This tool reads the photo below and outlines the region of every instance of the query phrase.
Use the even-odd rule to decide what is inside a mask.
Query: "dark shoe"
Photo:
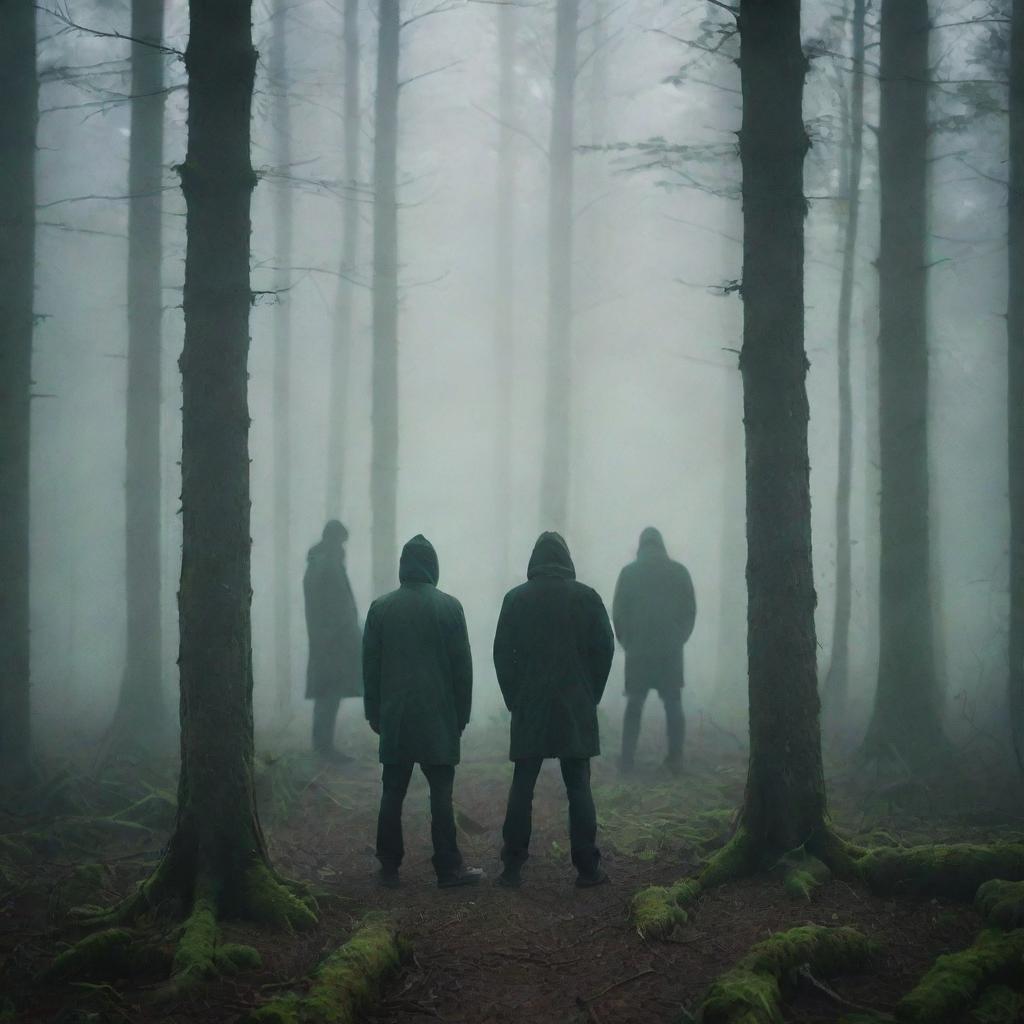
[[[341,766],[349,765],[355,761],[354,757],[334,749],[320,750],[315,752],[318,758],[332,765]]]
[[[477,885],[484,877],[483,869],[476,868],[464,868],[452,874],[440,876],[437,882],[438,887],[443,889]]]
[[[397,869],[389,869],[381,868],[376,875],[377,885],[383,888],[394,890],[400,888],[400,877]]]
[[[522,876],[519,869],[506,867],[495,879],[495,885],[505,888],[512,889],[517,889],[521,887],[522,883]]]
[[[575,884],[579,888],[591,888],[610,883],[610,878],[603,868],[599,867],[590,873],[580,873],[577,878]]]

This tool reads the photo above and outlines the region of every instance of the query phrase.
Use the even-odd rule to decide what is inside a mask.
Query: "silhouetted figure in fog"
[[[625,684],[627,703],[623,724],[621,770],[628,773],[633,769],[642,712],[649,690],[656,689],[665,707],[668,745],[667,767],[675,774],[682,769],[685,723],[680,695],[684,684],[683,649],[694,628],[696,612],[695,592],[689,572],[683,565],[669,558],[660,532],[651,526],[641,533],[636,560],[621,570],[613,601],[613,619],[616,635],[625,652]]]
[[[357,697],[362,694],[361,635],[355,601],[346,570],[345,545],[349,533],[340,521],[330,520],[325,525],[321,540],[308,553],[303,583],[305,613],[309,643],[306,697],[314,701],[312,738],[313,749],[317,755],[334,763],[351,762],[351,757],[336,750],[334,746],[335,725],[341,700],[346,697]]]
[[[457,844],[453,802],[454,770],[460,759],[460,737],[470,718],[472,690],[472,661],[463,607],[455,598],[438,590],[439,567],[436,552],[428,540],[419,534],[406,544],[400,558],[400,588],[373,601],[367,616],[363,638],[364,699],[366,718],[378,736],[383,790],[378,821],[376,853],[381,865],[377,880],[387,888],[397,887],[404,850],[401,819],[403,803],[415,764],[419,764],[429,784],[434,867],[440,888],[477,883],[484,874],[478,869],[466,869]]]
[[[597,592],[575,580],[575,570],[565,540],[557,533],[543,533],[537,541],[529,563],[527,582],[510,591],[504,599],[494,642],[494,664],[504,700],[512,714],[510,756],[515,765],[504,826],[500,884],[516,888],[521,882],[521,868],[527,859],[532,826],[532,802],[536,781],[545,758],[559,758],[569,804],[571,857],[578,874],[576,885],[587,888],[608,881],[596,842],[596,813],[590,785],[590,758],[600,754],[597,709],[605,687],[614,651],[614,641],[605,606]]]

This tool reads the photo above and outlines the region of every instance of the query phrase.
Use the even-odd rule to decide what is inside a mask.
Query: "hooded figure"
[[[313,748],[320,756],[340,763],[352,759],[334,749],[335,724],[341,699],[362,695],[361,662],[361,638],[356,605],[346,570],[344,545],[349,534],[341,522],[332,519],[325,525],[321,541],[309,549],[303,583],[305,614],[309,643],[309,657],[307,669],[306,698],[314,700],[313,723]]]
[[[668,768],[675,773],[681,768],[685,724],[681,702],[681,691],[684,684],[683,648],[693,631],[696,614],[695,594],[690,574],[683,565],[669,558],[660,531],[649,526],[641,534],[636,560],[621,570],[613,601],[613,619],[616,635],[625,652],[625,687],[628,700],[623,729],[621,768],[627,772],[632,771],[642,711],[649,690],[656,689],[665,706],[668,738]]]
[[[460,737],[471,716],[472,662],[463,608],[455,598],[438,590],[439,569],[436,551],[427,539],[419,534],[406,544],[400,557],[399,588],[375,600],[367,613],[363,639],[364,704],[367,721],[380,738],[379,747],[383,785],[377,837],[377,856],[381,864],[380,883],[394,888],[404,853],[401,823],[402,806],[414,765],[418,763],[429,783],[434,851],[433,863],[441,888],[478,882],[482,872],[465,868],[457,845],[452,796],[454,769],[460,758]]]
[[[517,886],[528,854],[534,787],[544,758],[559,758],[569,801],[571,852],[580,887],[607,882],[596,843],[596,815],[590,785],[590,758],[600,753],[597,711],[607,681],[614,650],[612,631],[602,599],[594,590],[576,581],[574,567],[565,540],[557,533],[541,534],[528,564],[528,581],[505,596],[494,641],[494,665],[504,700],[512,714],[510,756],[515,765],[503,835],[501,885]]]

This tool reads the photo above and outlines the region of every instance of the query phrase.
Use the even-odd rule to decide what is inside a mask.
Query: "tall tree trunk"
[[[340,517],[342,513],[347,411],[346,397],[354,318],[354,293],[351,277],[355,270],[359,237],[359,211],[356,191],[359,177],[360,86],[359,23],[358,0],[344,0],[344,87],[343,110],[344,181],[345,195],[342,203],[341,248],[340,272],[335,301],[334,336],[331,357],[331,378],[327,481],[327,517]]]
[[[1010,535],[1009,697],[1014,744],[1019,763],[1024,770],[1024,0],[1013,0],[1011,30],[1009,210],[1008,403],[1008,454],[1011,525]]]
[[[250,161],[250,110],[256,60],[251,34],[251,0],[192,0],[185,62],[189,80],[188,148],[180,173],[186,204],[185,333],[180,365],[182,380],[182,566],[179,592],[181,720],[181,764],[177,823],[161,866],[132,902],[151,904],[171,894],[214,905],[224,913],[280,922],[309,923],[311,916],[273,875],[255,804],[253,769],[248,375],[250,287],[250,204],[255,178]]]
[[[287,93],[287,0],[275,0],[269,59],[274,101],[272,110],[275,158],[280,173],[274,197],[275,283],[273,381],[273,482],[274,646],[278,712],[283,715],[289,711],[292,701],[291,614],[293,586],[290,543],[291,493],[291,412],[290,408],[291,306],[288,291],[291,281],[292,243],[292,202],[286,177],[291,161],[290,113]]]
[[[162,51],[164,0],[132,0],[132,93],[128,188],[130,194],[127,285],[128,335],[126,438],[126,593],[127,611],[126,656],[113,737],[116,746],[136,746],[147,751],[162,744],[168,724],[162,685],[161,559],[160,554],[161,506],[161,454],[162,202],[163,170],[164,58]]]
[[[557,0],[553,104],[549,153],[550,169],[548,227],[548,283],[547,356],[544,453],[541,489],[541,516],[543,529],[565,531],[568,519],[570,483],[572,328],[572,267],[574,112],[579,0]]]
[[[396,178],[398,121],[400,0],[380,0],[374,152],[374,193],[373,320],[371,500],[372,520],[372,580],[375,596],[392,589],[397,584],[397,501],[399,432],[398,385],[398,255]]]
[[[742,824],[755,849],[778,854],[811,843],[824,831],[825,793],[820,744],[809,485],[807,367],[804,343],[804,226],[803,163],[808,144],[801,111],[806,62],[800,42],[800,0],[742,0],[740,13],[743,113],[740,147],[743,172],[744,262],[743,275],[744,329],[740,363],[744,387],[747,500],[748,661],[750,714],[750,760]]]
[[[926,282],[927,182],[927,117],[929,82],[929,16],[927,0],[883,0],[881,15],[881,107],[878,139],[881,222],[879,264],[880,538],[880,652],[877,692],[865,749],[870,755],[896,756],[913,764],[929,759],[944,748],[934,650],[929,513],[927,309]]]
[[[503,590],[509,585],[510,560],[512,445],[513,416],[512,411],[516,326],[516,169],[513,129],[516,117],[515,61],[517,16],[514,6],[505,4],[498,7],[499,137],[497,152],[496,200],[494,333],[497,401],[494,462],[499,584]]]
[[[31,747],[29,629],[29,493],[30,409],[35,257],[35,159],[38,92],[36,65],[36,7],[30,0],[12,0],[4,6],[4,24],[0,36],[0,180],[0,276],[0,434],[0,620],[0,774],[9,780],[28,771]]]
[[[839,413],[836,506],[836,590],[831,661],[824,690],[826,712],[831,721],[840,722],[844,716],[849,678],[849,639],[852,603],[851,499],[853,451],[853,417],[850,363],[856,260],[860,213],[860,190],[863,150],[864,104],[864,73],[866,0],[854,0],[852,20],[853,73],[849,109],[849,127],[846,143],[847,172],[845,176],[848,198],[837,328],[838,382],[838,409]]]

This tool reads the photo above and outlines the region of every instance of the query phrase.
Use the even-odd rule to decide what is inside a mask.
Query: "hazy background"
[[[629,149],[580,153],[576,161],[574,467],[568,540],[580,577],[611,602],[617,572],[632,557],[640,529],[655,524],[693,575],[698,597],[697,628],[687,650],[686,707],[742,732],[745,712],[745,605],[739,297],[720,287],[740,279],[741,231],[735,134],[739,121],[738,71],[726,56],[710,57],[670,37],[693,39],[702,20],[729,21],[709,5],[629,0],[607,5],[607,107],[592,100],[597,59],[583,29],[577,90],[577,142],[640,143],[653,138],[703,148],[686,161]],[[460,1],[402,30],[400,102],[401,420],[399,536],[426,533],[439,551],[442,586],[465,605],[477,668],[475,728],[500,705],[489,647],[503,591],[522,579],[540,523],[547,166],[554,14],[543,1],[518,11],[516,315],[511,576],[503,579],[496,540],[494,433],[496,422],[494,333],[497,86],[496,5]],[[95,740],[114,710],[124,651],[124,429],[128,43],[70,30],[42,11],[38,282],[34,375],[32,515],[34,701],[55,739]],[[933,136],[931,334],[933,495],[944,679],[952,732],[999,719],[1004,682],[1007,606],[1004,139],[1000,119],[971,118]],[[290,723],[272,719],[271,462],[272,305],[284,301],[292,319],[292,560],[294,729],[307,729],[301,582],[305,556],[325,521],[329,362],[341,225],[341,9],[326,0],[297,0],[288,11],[289,81],[270,83],[261,57],[254,108],[252,162],[261,174],[253,205],[253,288],[273,289],[272,195],[287,187],[295,204],[295,245],[288,293],[260,296],[251,317],[253,624],[258,729],[278,734]],[[838,92],[848,61],[815,58],[804,103],[814,145],[807,165],[807,310],[814,545],[821,667],[828,666],[833,601],[836,392],[835,334],[843,205],[838,200]],[[854,338],[854,605],[850,728],[855,731],[871,705],[876,657],[877,488],[874,365],[877,215],[874,138],[868,131]],[[184,157],[185,92],[182,61],[168,57],[167,135],[163,418],[166,690],[176,702],[176,594],[180,537],[178,473],[184,210],[172,165]],[[351,577],[361,615],[369,604],[370,221],[375,18],[367,2],[362,25],[363,233],[351,354],[344,510]],[[974,29],[935,30],[936,76],[951,82],[978,75]],[[292,101],[292,166],[273,167],[270,92],[284,87]],[[73,0],[67,11],[82,26],[128,32],[127,3]],[[840,5],[807,0],[808,43],[833,35],[826,49],[845,47],[828,18]],[[173,1],[167,16],[167,45],[185,48],[187,7]],[[935,89],[936,119],[966,111],[955,85]],[[960,20],[979,4],[933,4],[936,23]],[[621,698],[621,658],[617,658],[604,707],[616,714]],[[265,56],[269,11],[256,4],[256,43]],[[868,78],[867,120],[877,121],[877,81]],[[404,0],[406,18],[437,3]]]

